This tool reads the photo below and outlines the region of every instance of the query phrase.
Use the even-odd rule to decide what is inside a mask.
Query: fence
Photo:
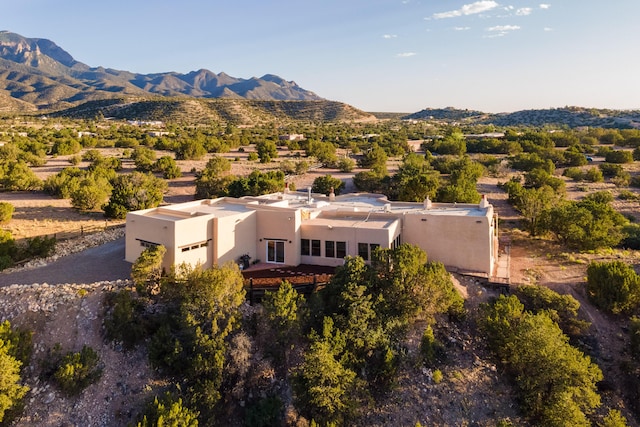
[[[102,232],[119,228],[126,226],[124,223],[110,224],[106,220],[104,225],[97,225],[81,226],[79,229],[68,231],[54,233],[53,237],[55,237],[57,241],[64,241],[69,240],[91,234]]]
[[[291,278],[282,277],[284,278],[270,278],[274,280],[269,284],[254,285],[253,278],[249,278],[245,283],[246,296],[252,306],[256,302],[260,302],[267,291],[277,291],[278,288],[281,282]],[[324,287],[329,282],[319,282],[314,274],[312,282],[291,283],[292,288],[307,297],[311,294]]]

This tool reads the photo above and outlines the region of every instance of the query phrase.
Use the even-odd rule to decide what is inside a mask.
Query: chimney
[[[334,201],[335,199],[334,187],[333,186],[330,188],[329,199],[330,201]]]
[[[287,194],[288,194],[290,190],[289,189],[289,183],[287,182],[285,182],[285,186],[284,193]]]
[[[428,210],[432,208],[432,202],[428,196],[427,196],[424,201],[423,203],[425,211],[426,210]]]
[[[308,187],[308,204],[311,204],[312,200],[311,194],[312,188],[310,187]]]
[[[487,196],[483,194],[481,200],[479,204],[479,207],[482,209],[488,208],[489,207],[489,203],[486,197]]]

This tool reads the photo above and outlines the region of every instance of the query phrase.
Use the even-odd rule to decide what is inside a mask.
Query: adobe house
[[[492,277],[498,255],[497,222],[493,207],[484,197],[479,204],[455,204],[433,203],[428,199],[423,203],[393,202],[378,194],[321,195],[302,192],[283,192],[254,197],[206,199],[127,213],[126,222],[126,260],[133,263],[145,248],[151,245],[164,245],[167,249],[164,261],[164,268],[180,263],[201,264],[205,269],[229,261],[239,262],[245,254],[253,262],[269,263],[290,266],[305,264],[332,266],[342,265],[344,256],[361,256],[368,261],[375,247],[393,248],[402,243],[411,243],[424,249],[429,259],[439,261],[449,268]]]

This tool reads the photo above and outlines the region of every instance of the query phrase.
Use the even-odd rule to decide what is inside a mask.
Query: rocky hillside
[[[434,109],[428,108],[412,114],[404,116],[403,119],[410,120],[432,120],[470,124],[504,126],[558,126],[574,128],[587,126],[592,127],[615,128],[640,128],[640,110],[616,110],[574,107],[569,107],[550,109],[524,110],[510,113],[491,114],[473,110],[462,110],[449,107],[442,109]]]
[[[332,101],[284,101],[228,99],[163,98],[157,97],[152,99],[146,98],[122,98],[89,102],[51,114],[55,117],[65,117],[77,119],[92,119],[98,116],[109,118],[150,121],[183,122],[192,124],[218,122],[226,122],[238,125],[252,125],[277,122],[283,123],[294,121],[319,122],[376,121],[374,116],[343,103]]]
[[[4,110],[22,112],[64,109],[87,101],[112,98],[127,95],[146,96],[150,95],[174,97],[183,96],[198,98],[219,98],[273,100],[323,100],[318,95],[302,88],[293,82],[271,74],[247,79],[233,77],[223,73],[219,74],[203,69],[184,74],[172,72],[148,74],[141,74],[101,67],[93,68],[74,59],[70,54],[50,40],[26,37],[6,31],[0,31],[0,103]]]

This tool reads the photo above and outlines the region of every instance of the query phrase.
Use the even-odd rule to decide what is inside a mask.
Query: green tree
[[[70,395],[78,394],[88,386],[98,380],[102,374],[102,369],[99,365],[99,356],[92,348],[85,345],[80,352],[75,353],[71,352],[67,353],[62,359],[54,374],[54,377],[59,387],[66,393]]]
[[[605,156],[605,161],[608,163],[620,164],[629,163],[633,162],[633,155],[631,151],[614,150],[609,152]]]
[[[640,305],[640,277],[631,266],[621,261],[614,261],[610,262],[592,262],[587,269],[587,294],[590,300],[599,307],[616,314],[633,311]]]
[[[159,292],[160,281],[163,272],[162,265],[166,249],[163,245],[152,245],[144,250],[132,265],[131,276],[138,292],[144,295],[152,295]]]
[[[21,367],[29,361],[32,349],[30,332],[13,329],[9,321],[5,321],[0,324],[0,422],[2,422],[5,416],[7,411],[14,407],[26,394],[29,390],[28,387],[20,384],[21,378]]]
[[[6,223],[10,221],[12,217],[14,211],[14,207],[11,203],[7,202],[0,202],[0,224]]]
[[[610,409],[607,414],[599,425],[601,427],[628,427],[627,420],[621,413],[620,410]]]
[[[181,160],[200,160],[204,158],[207,153],[206,149],[201,141],[190,139],[183,141],[179,142],[175,150],[176,154],[176,159]]]
[[[73,190],[70,195],[71,197],[71,202],[73,207],[82,211],[91,211],[99,208],[106,202],[110,195],[111,191],[111,186],[106,179],[85,178],[79,182],[77,189]]]
[[[313,330],[310,336],[311,346],[305,353],[303,362],[297,375],[298,387],[297,397],[300,408],[305,408],[309,413],[310,417],[321,422],[342,424],[349,416],[355,408],[354,388],[357,382],[355,372],[345,367],[341,360],[341,356],[345,348],[345,339],[339,330],[335,329],[331,318],[325,317],[321,336]]]
[[[182,173],[179,167],[174,159],[170,156],[162,156],[157,160],[153,166],[153,171],[156,172],[162,173],[164,179],[173,179],[181,177]]]
[[[0,190],[9,191],[21,191],[36,190],[42,187],[42,182],[31,169],[28,164],[21,160],[15,161],[0,161]]]
[[[156,154],[155,150],[142,146],[136,147],[131,155],[131,158],[134,162],[136,169],[141,172],[150,172],[154,169],[154,164],[156,161]]]
[[[176,398],[168,392],[160,401],[156,396],[153,403],[149,405],[142,421],[137,423],[137,427],[198,427],[198,417],[199,413],[184,406],[181,398]]]
[[[266,292],[262,301],[267,319],[275,333],[277,346],[284,352],[285,360],[285,365],[288,365],[288,350],[299,335],[301,330],[301,324],[302,320],[301,311],[301,307],[304,302],[304,297],[295,290],[288,281],[283,281],[277,291],[273,292]]]
[[[261,163],[269,163],[273,159],[278,157],[277,147],[274,141],[268,140],[264,140],[256,143],[256,150]]]
[[[204,169],[196,174],[196,199],[204,198],[219,197],[228,195],[228,186],[237,178],[229,174],[231,167],[231,163],[225,158],[217,156],[213,156],[207,163]]]
[[[387,195],[390,199],[404,201],[421,202],[427,198],[434,199],[440,182],[440,176],[439,172],[434,170],[425,158],[414,153],[410,153],[404,159],[397,172],[391,180],[390,188]]]
[[[112,218],[121,219],[125,218],[127,212],[136,210],[152,208],[157,206],[163,201],[163,194],[167,186],[166,181],[155,177],[150,174],[146,174],[139,172],[132,172],[134,173],[117,176],[113,183],[113,189],[110,200],[104,207],[105,216]]]
[[[339,195],[344,185],[343,181],[337,178],[332,177],[329,173],[326,175],[320,176],[314,179],[312,186],[312,192],[322,194],[329,195],[332,189],[335,195]]]

